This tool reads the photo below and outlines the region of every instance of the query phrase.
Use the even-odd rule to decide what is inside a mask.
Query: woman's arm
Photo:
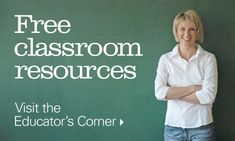
[[[214,102],[216,95],[217,91],[218,79],[218,73],[216,59],[214,55],[209,55],[208,57],[208,61],[206,63],[204,70],[204,76],[202,86],[203,84],[203,89],[201,90],[196,92],[195,94],[197,97],[201,105],[202,104],[212,104]]]
[[[180,100],[187,102],[196,104],[200,104],[200,102],[195,93],[196,92],[192,93],[189,95],[182,97]]]
[[[188,85],[190,86],[180,87],[169,87],[169,88],[166,95],[166,99],[171,100],[175,99],[179,99],[184,100],[184,101],[193,99],[195,97],[190,96],[193,95],[197,91],[201,90],[202,88],[202,86],[200,85]]]

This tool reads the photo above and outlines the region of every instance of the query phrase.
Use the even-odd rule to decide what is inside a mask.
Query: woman
[[[175,18],[173,24],[173,31],[175,39],[178,44],[174,47],[172,51],[161,56],[158,64],[157,75],[155,81],[155,95],[158,100],[167,100],[167,110],[165,119],[164,140],[167,141],[215,141],[215,134],[212,113],[212,105],[215,99],[217,91],[217,81],[218,76],[216,59],[214,55],[204,50],[199,44],[203,42],[203,27],[200,18],[196,12],[192,10],[188,10],[178,14]]]

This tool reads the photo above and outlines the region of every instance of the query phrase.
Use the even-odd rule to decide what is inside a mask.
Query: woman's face
[[[180,22],[178,27],[177,30],[177,36],[179,40],[179,43],[187,46],[190,46],[195,44],[197,35],[197,30],[195,24],[189,21],[184,21]]]

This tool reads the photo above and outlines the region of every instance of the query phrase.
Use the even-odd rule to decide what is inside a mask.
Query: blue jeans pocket
[[[215,131],[213,123],[207,125],[205,125],[198,128],[193,129],[189,130],[188,134],[189,134],[191,140],[194,141],[214,141],[216,140],[215,135]]]
[[[167,141],[215,141],[215,132],[213,123],[210,124],[201,126],[202,127],[194,128],[186,128],[174,127],[166,125],[165,124],[164,133],[164,140]]]
[[[184,132],[182,128],[174,127],[169,126],[165,125],[164,132],[164,140],[167,141],[183,141],[184,139]]]

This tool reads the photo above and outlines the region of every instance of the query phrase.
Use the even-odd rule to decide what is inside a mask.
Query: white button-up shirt
[[[177,127],[188,128],[193,128],[208,124],[213,122],[212,111],[212,105],[215,99],[217,91],[217,86],[218,76],[216,59],[214,55],[202,49],[198,43],[197,46],[197,51],[195,55],[191,57],[188,62],[181,57],[179,53],[179,45],[176,45],[172,51],[165,54],[161,56],[158,64],[157,73],[155,81],[155,95],[158,100],[166,100],[166,95],[169,87],[176,87],[192,85],[202,85],[202,90],[196,92],[196,95],[200,103],[201,104],[196,104],[187,102],[180,100],[167,100],[167,111],[165,119],[165,125]]]

